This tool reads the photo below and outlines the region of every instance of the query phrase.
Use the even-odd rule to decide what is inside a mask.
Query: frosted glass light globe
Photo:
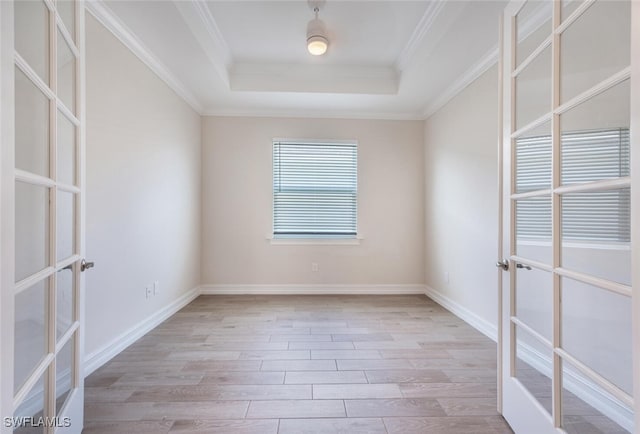
[[[315,18],[308,23],[307,30],[307,47],[310,54],[317,56],[325,54],[328,48],[329,41],[327,37],[326,29],[323,21],[317,18]]]
[[[327,50],[328,46],[328,42],[325,37],[319,36],[311,36],[307,41],[307,47],[310,54],[317,56],[325,54]]]

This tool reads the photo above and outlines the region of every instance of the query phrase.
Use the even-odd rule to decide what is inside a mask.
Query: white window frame
[[[360,225],[359,212],[360,208],[359,197],[360,192],[359,165],[359,158],[356,168],[356,180],[357,184],[356,195],[356,236],[299,236],[293,237],[279,236],[275,236],[275,203],[273,191],[273,160],[271,160],[271,177],[270,184],[272,200],[271,217],[271,228],[270,232],[266,237],[272,245],[359,245],[363,238],[360,229]],[[280,142],[288,143],[321,145],[322,144],[334,144],[355,145],[359,155],[359,145],[358,140],[354,139],[342,140],[331,139],[287,138],[276,137],[271,140],[270,147],[271,151],[269,155],[272,155],[274,144]]]

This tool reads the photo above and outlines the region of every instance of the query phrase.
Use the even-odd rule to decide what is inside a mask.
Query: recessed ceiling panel
[[[430,2],[423,1],[326,1],[319,14],[319,18],[325,22],[330,40],[329,52],[324,56],[316,57],[309,55],[306,48],[306,25],[315,15],[305,0],[292,1],[208,1],[208,6],[219,27],[234,60],[240,63],[310,63],[389,66],[394,64],[399,54],[407,43]]]

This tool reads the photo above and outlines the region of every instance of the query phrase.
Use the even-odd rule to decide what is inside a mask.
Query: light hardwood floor
[[[510,428],[496,411],[496,347],[494,343],[425,296],[201,296],[86,379],[85,433],[293,433],[381,433],[480,434],[511,433]]]

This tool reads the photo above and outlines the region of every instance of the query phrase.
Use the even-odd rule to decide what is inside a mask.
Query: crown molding
[[[552,8],[551,3],[541,2],[533,4],[537,6],[519,25],[518,43],[522,41],[539,29],[547,20],[551,22]],[[549,33],[551,30],[551,25],[549,22]]]
[[[204,108],[200,102],[188,89],[182,82],[173,75],[170,71],[142,42],[113,12],[102,0],[88,0],[86,3],[87,10],[107,29],[118,39],[137,57],[146,65],[179,96],[199,114],[202,114]]]
[[[173,0],[176,7],[213,65],[231,90],[265,90],[264,85],[270,84],[274,91],[322,92],[341,93],[340,89],[351,89],[348,93],[370,93],[373,88],[376,94],[397,94],[400,71],[407,66],[445,8],[445,1],[439,0],[430,3],[408,42],[395,63],[394,74],[383,71],[373,75],[349,73],[345,75],[339,71],[329,71],[329,75],[323,74],[315,81],[317,89],[310,89],[302,84],[293,82],[276,71],[272,71],[271,65],[262,65],[256,70],[257,65],[233,64],[232,54],[216,22],[204,0],[187,1]],[[182,83],[116,15],[102,0],[86,0],[87,10],[178,95],[202,116],[236,116],[349,119],[406,120],[423,120],[430,117],[496,63],[499,50],[495,46],[419,112],[374,112],[368,113],[347,111],[339,112],[334,111],[250,109],[207,109],[191,91]],[[539,8],[523,25],[521,40],[535,30],[544,20],[544,12]],[[352,87],[355,82],[361,90],[354,92]]]
[[[442,92],[429,104],[425,108],[422,115],[422,119],[427,119],[444,106],[495,64],[497,63],[499,54],[497,45],[488,52],[466,71],[462,74],[448,87]]]
[[[425,120],[421,112],[399,112],[395,113],[389,112],[375,112],[367,113],[363,112],[347,111],[338,112],[334,111],[289,110],[275,110],[266,108],[261,110],[229,110],[225,109],[213,110],[207,110],[201,115],[216,117],[245,117],[268,118],[290,118],[313,119],[331,119],[354,120],[406,121],[420,121]]]
[[[396,61],[395,66],[398,71],[401,71],[405,69],[418,49],[420,44],[423,40],[433,25],[445,6],[445,0],[437,0],[429,3],[426,10],[408,41],[398,57]]]
[[[448,87],[429,104],[425,108],[422,118],[427,119],[454,98],[458,94],[478,78],[498,61],[499,51],[496,45],[491,50],[486,53],[478,61],[462,74]],[[521,31],[518,40],[519,43],[524,40],[532,34],[550,18],[548,7],[547,3],[541,2],[538,6],[524,21],[521,26]]]
[[[224,82],[228,87],[230,81],[229,70],[233,62],[231,52],[219,28],[215,19],[205,1],[201,0],[193,0],[189,1],[179,0],[174,0],[173,3],[180,13],[183,19],[202,48],[209,61],[214,67]]]

